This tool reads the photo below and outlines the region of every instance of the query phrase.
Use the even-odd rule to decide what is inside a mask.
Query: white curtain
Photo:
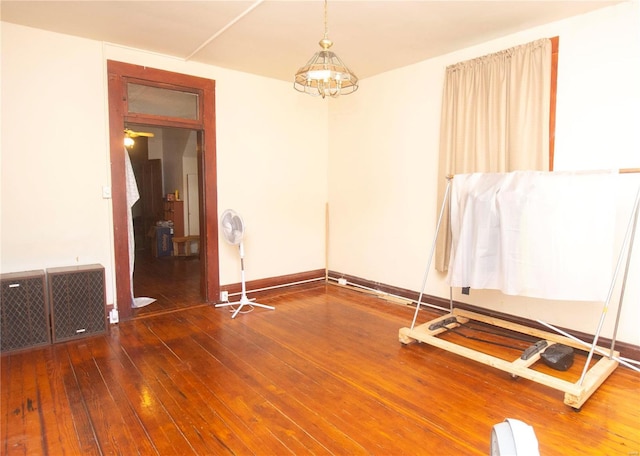
[[[552,41],[546,38],[489,55],[447,67],[442,104],[439,167],[438,202],[443,200],[447,183],[446,176],[464,173],[483,172],[506,172],[520,170],[549,170],[549,128]],[[435,268],[440,271],[447,271],[451,241],[448,207],[445,212],[437,243]]]
[[[126,193],[127,205],[129,209],[127,212],[128,232],[129,261],[131,284],[131,306],[134,303],[133,278],[135,259],[135,241],[133,225],[132,207],[137,202],[140,197],[135,176],[128,151],[125,147],[125,167]]]

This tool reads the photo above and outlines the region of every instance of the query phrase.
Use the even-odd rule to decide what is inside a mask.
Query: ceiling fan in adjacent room
[[[154,134],[150,132],[142,132],[136,131],[126,128],[124,130],[125,136],[124,141],[125,147],[130,147],[134,145],[134,138],[141,137],[154,137]]]

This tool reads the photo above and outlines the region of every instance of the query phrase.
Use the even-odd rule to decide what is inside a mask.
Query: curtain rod
[[[618,174],[640,173],[640,168],[622,168],[618,169]],[[445,175],[446,179],[452,179],[454,178],[454,174],[447,174],[449,175]]]

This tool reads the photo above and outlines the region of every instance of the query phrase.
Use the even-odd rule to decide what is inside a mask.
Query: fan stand
[[[244,269],[244,251],[242,241],[239,244],[240,259],[241,265],[241,278],[242,290],[241,297],[239,301],[216,304],[215,307],[221,307],[230,306],[234,305],[239,304],[239,306],[232,315],[231,319],[234,319],[245,305],[249,305],[269,309],[274,311],[276,307],[267,305],[254,302],[254,299],[249,299],[246,294],[245,274]]]

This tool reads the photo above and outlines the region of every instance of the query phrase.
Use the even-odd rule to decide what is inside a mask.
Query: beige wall
[[[329,119],[329,201],[331,226],[330,269],[411,290],[420,290],[436,226],[436,213],[442,203],[436,200],[436,186],[438,163],[438,145],[442,83],[446,66],[543,37],[560,36],[560,53],[557,110],[556,170],[640,167],[640,47],[640,15],[636,1],[530,30],[364,80],[357,94],[332,104]],[[509,297],[498,292],[475,290],[467,297],[455,290],[454,299],[594,334],[602,306],[596,303],[553,302]],[[640,241],[636,241],[618,338],[640,346]],[[621,194],[618,230],[621,240],[640,175],[627,176]],[[431,270],[425,292],[448,299],[449,288],[443,275]],[[614,305],[607,318],[604,333],[610,337],[616,309]]]
[[[102,185],[110,185],[106,118],[104,65],[100,43],[24,28],[2,23],[1,48],[2,61],[1,86],[2,132],[1,143],[1,271],[8,272],[81,264],[101,263],[106,266],[110,282],[113,255],[110,200],[102,200]]]

